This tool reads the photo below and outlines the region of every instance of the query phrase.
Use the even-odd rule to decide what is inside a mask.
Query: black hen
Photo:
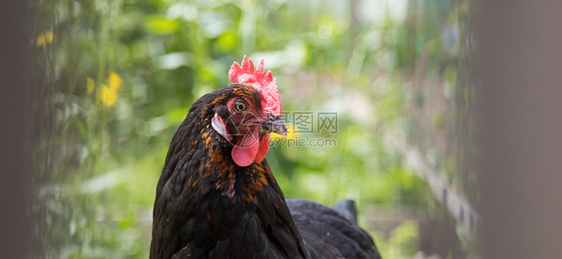
[[[150,258],[338,258],[380,258],[374,242],[367,233],[356,225],[354,206],[342,206],[338,211],[310,201],[290,199],[286,200],[265,159],[269,146],[269,136],[271,132],[286,133],[286,128],[280,119],[281,107],[275,82],[270,73],[266,75],[262,72],[263,62],[255,72],[252,62],[245,59],[241,67],[235,63],[229,75],[234,83],[206,95],[195,102],[173,138],[157,188],[153,217],[152,240]]]

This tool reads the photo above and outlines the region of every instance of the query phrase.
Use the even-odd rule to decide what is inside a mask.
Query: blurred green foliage
[[[147,258],[149,246],[154,193],[170,140],[193,102],[202,95],[229,83],[227,73],[231,64],[246,55],[256,61],[262,58],[277,79],[285,112],[337,112],[337,134],[300,134],[304,138],[334,138],[336,147],[290,147],[279,145],[272,147],[267,158],[286,196],[310,199],[329,205],[346,198],[357,200],[360,209],[362,225],[368,227],[372,221],[371,206],[392,208],[409,207],[424,211],[435,206],[425,184],[404,165],[402,151],[409,145],[422,147],[436,168],[444,168],[452,185],[467,190],[466,179],[460,173],[465,156],[458,147],[457,136],[465,134],[467,108],[457,107],[470,104],[470,89],[459,90],[459,86],[466,85],[466,35],[468,1],[426,0],[369,1],[298,1],[276,0],[263,1],[101,0],[45,0],[32,2],[30,11],[36,19],[31,23],[33,58],[33,83],[38,85],[37,117],[33,123],[40,131],[40,139],[35,150],[34,203],[32,210],[36,219],[33,225],[35,256],[51,258]],[[409,258],[417,252],[418,231],[416,221],[404,221],[390,233],[373,232],[383,255],[389,258]]]

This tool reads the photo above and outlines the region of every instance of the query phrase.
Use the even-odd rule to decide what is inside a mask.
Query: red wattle
[[[237,165],[242,167],[246,167],[252,164],[255,160],[257,155],[260,148],[259,134],[257,127],[244,135],[237,143],[233,148],[231,154],[232,158]]]
[[[262,138],[260,141],[258,151],[254,161],[257,163],[261,163],[261,162],[266,156],[268,152],[270,145],[270,133],[266,133]]]

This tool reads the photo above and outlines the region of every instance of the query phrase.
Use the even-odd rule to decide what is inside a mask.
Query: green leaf
[[[179,25],[177,19],[169,19],[163,16],[148,16],[145,22],[145,28],[148,32],[160,35],[164,35],[174,33],[178,31]]]

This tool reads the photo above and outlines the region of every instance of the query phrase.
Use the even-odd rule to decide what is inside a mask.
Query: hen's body
[[[211,127],[211,120],[216,113],[223,116],[224,110],[220,107],[234,97],[243,96],[259,107],[260,95],[254,88],[239,84],[232,84],[204,96],[194,103],[187,116],[173,138],[158,185],[154,207],[151,258],[337,258],[379,258],[375,245],[366,233],[334,210],[312,202],[297,200],[286,200],[265,159],[259,163],[255,162],[246,167],[237,166],[231,156],[235,141],[228,141]]]

